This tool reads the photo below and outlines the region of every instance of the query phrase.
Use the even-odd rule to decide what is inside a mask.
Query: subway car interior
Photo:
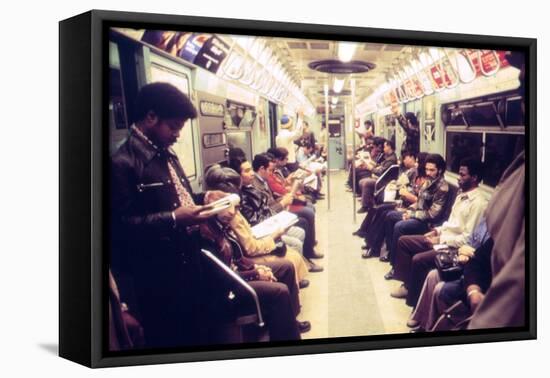
[[[111,225],[109,321],[110,349],[125,350],[332,338],[522,326],[525,322],[525,239],[525,176],[524,55],[512,51],[218,34],[194,32],[113,28],[109,29],[109,151],[111,158]],[[174,134],[163,140],[162,126]],[[507,286],[505,299],[497,285]]]

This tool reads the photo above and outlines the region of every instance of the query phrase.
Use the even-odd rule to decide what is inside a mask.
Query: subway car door
[[[278,132],[278,124],[277,119],[278,121],[277,108],[277,104],[274,103],[270,101],[268,103],[268,113],[269,129],[271,138],[271,142],[270,146],[275,148],[275,144],[276,136]]]
[[[198,100],[198,118],[201,150],[202,162],[205,169],[214,164],[226,160],[227,147],[227,139],[224,130],[225,102],[224,98],[203,92],[197,92]]]
[[[152,52],[149,55],[149,65],[147,80],[149,82],[167,82],[175,86],[188,96],[195,102],[192,94],[191,81],[191,70],[184,65],[165,58]],[[202,168],[198,156],[198,140],[196,120],[189,120],[186,123],[177,142],[172,147],[179,158],[186,175],[190,181],[193,190],[200,191],[198,179]]]
[[[110,153],[114,153],[127,137],[129,124],[128,119],[125,94],[118,45],[113,42],[109,42],[109,84],[110,88],[109,109],[110,144]]]
[[[344,117],[342,116],[335,117],[331,116],[328,123],[328,140],[329,156],[328,167],[332,170],[336,170],[345,169],[345,146],[343,129],[344,127]]]
[[[253,157],[252,152],[252,127],[255,122],[257,116],[255,107],[254,106],[230,100],[226,100],[226,107],[225,122],[227,142],[228,147],[231,148],[237,147],[242,149],[245,153],[247,158],[251,161]]]

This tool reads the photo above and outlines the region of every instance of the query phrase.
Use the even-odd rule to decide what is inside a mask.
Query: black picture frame
[[[537,335],[536,300],[536,166],[537,46],[536,39],[365,28],[167,15],[93,10],[60,22],[59,38],[60,48],[59,63],[60,167],[59,328],[59,352],[60,356],[90,367],[100,367],[287,355],[426,346],[535,339]],[[106,124],[105,99],[109,93],[105,71],[108,27],[115,26],[147,25],[149,29],[180,29],[184,26],[189,30],[209,30],[210,32],[304,38],[329,39],[409,44],[479,48],[487,47],[519,50],[526,54],[526,79],[528,98],[526,105],[527,142],[526,155],[528,193],[526,210],[527,214],[526,263],[526,327],[511,329],[494,329],[436,334],[409,334],[310,340],[279,346],[238,346],[223,350],[209,350],[205,348],[174,353],[160,350],[140,354],[123,352],[115,354],[105,352],[105,335],[106,314],[105,307],[107,271],[105,263],[105,252],[108,247],[107,241],[105,200],[108,195],[107,185],[108,153],[107,133],[101,125]]]

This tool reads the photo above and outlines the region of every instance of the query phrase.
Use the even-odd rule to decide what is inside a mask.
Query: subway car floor
[[[302,320],[309,320],[312,325],[311,331],[302,335],[303,339],[325,338],[400,333],[409,332],[406,323],[412,309],[406,305],[404,300],[392,298],[389,293],[401,284],[397,281],[386,281],[383,276],[390,268],[389,263],[380,262],[377,258],[365,259],[361,257],[362,238],[351,235],[359,226],[365,214],[357,214],[356,223],[353,222],[353,210],[352,193],[345,192],[346,171],[331,171],[331,211],[327,207],[327,199],[316,202],[317,251],[325,255],[324,259],[314,260],[326,268],[320,273],[309,273],[307,278],[310,282],[310,286],[300,291],[302,310],[298,318]],[[325,177],[323,191],[328,197],[327,182]],[[356,211],[361,203],[357,202]]]

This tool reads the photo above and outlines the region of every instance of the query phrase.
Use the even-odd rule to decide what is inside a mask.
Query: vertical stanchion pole
[[[325,123],[327,135],[327,202],[328,210],[330,210],[331,195],[330,178],[330,143],[329,120],[329,116],[328,93],[328,83],[324,85],[325,105]]]
[[[355,138],[356,134],[355,129],[355,79],[352,78],[350,81],[351,89],[351,110],[352,132],[352,160],[351,164],[352,168],[352,185],[353,193],[352,197],[353,205],[352,207],[353,211],[353,219],[354,225],[356,222],[356,199],[355,195],[356,183],[356,179],[355,160],[354,162],[356,151],[356,147]]]

